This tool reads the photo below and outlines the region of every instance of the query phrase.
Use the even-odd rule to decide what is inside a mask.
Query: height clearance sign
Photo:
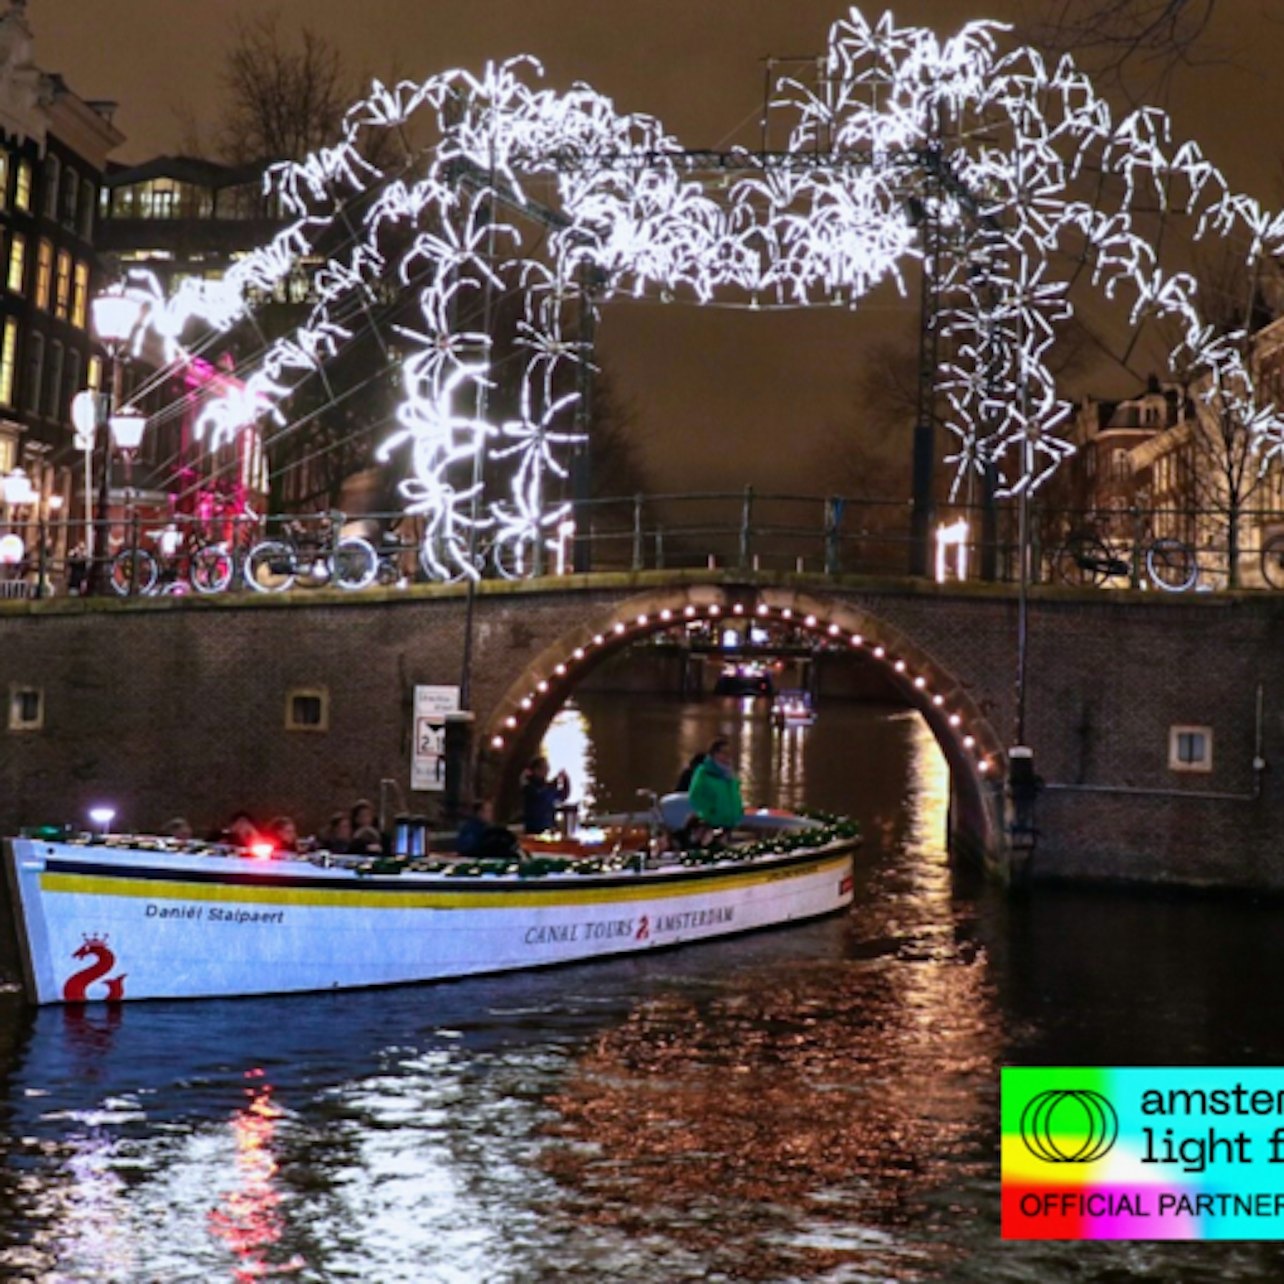
[[[448,715],[459,711],[459,686],[417,685],[414,690],[414,726],[411,789],[418,791],[443,791],[445,786],[445,726]]]

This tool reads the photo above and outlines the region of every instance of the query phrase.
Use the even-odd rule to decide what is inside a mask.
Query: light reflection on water
[[[942,852],[948,779],[926,727],[903,710],[825,706],[815,727],[782,735],[732,701],[695,704],[595,695],[586,699],[549,751],[607,806],[631,805],[638,785],[666,789],[690,754],[730,730],[753,802],[801,801],[858,814],[867,835],[852,914],[774,933],[594,966],[366,994],[26,1013],[0,995],[0,1278],[39,1281],[322,1280],[437,1281],[784,1279],[1255,1279],[1277,1277],[1281,1258],[1269,1247],[1004,1245],[998,1240],[995,1118],[999,1064],[1281,1061],[1284,1041],[1250,977],[1284,965],[1275,919],[1250,907],[1052,894],[1021,905],[959,885]]]

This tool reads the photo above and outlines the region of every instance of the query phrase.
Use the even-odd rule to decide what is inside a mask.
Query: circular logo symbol
[[[1032,1098],[1023,1110],[1020,1122],[1021,1137],[1026,1147],[1035,1157],[1050,1163],[1089,1163],[1104,1157],[1114,1145],[1118,1135],[1118,1120],[1114,1108],[1102,1094],[1086,1089],[1046,1090]]]

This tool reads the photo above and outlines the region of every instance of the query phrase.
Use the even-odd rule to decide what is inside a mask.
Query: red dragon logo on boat
[[[107,943],[107,935],[85,935],[83,944],[72,955],[73,959],[93,958],[92,962],[68,978],[63,987],[63,1000],[69,1003],[82,1003],[90,1000],[87,992],[90,985],[106,978],[116,965],[116,956]],[[109,1002],[123,1000],[125,973],[105,980],[107,991],[105,998]]]

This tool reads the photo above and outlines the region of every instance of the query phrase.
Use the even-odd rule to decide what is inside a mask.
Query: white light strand
[[[338,144],[269,171],[268,183],[292,221],[270,244],[235,264],[221,282],[185,282],[170,300],[154,300],[148,316],[172,360],[191,319],[225,332],[258,296],[315,260],[314,305],[306,325],[273,344],[241,389],[201,417],[213,444],[284,398],[353,335],[348,321],[393,273],[405,288],[418,282],[423,327],[397,329],[408,345],[396,429],[379,450],[381,460],[408,449],[411,469],[401,488],[407,511],[425,518],[425,563],[441,578],[480,574],[470,550],[482,528],[492,535],[513,573],[526,574],[568,506],[558,486],[580,434],[556,427],[578,398],[557,393],[557,373],[592,356],[564,333],[566,307],[650,293],[704,303],[726,290],[778,305],[855,303],[884,281],[904,290],[903,265],[925,252],[906,210],[915,204],[936,230],[940,333],[948,348],[940,370],[957,482],[974,470],[991,472],[1001,495],[1038,486],[1072,450],[1058,432],[1068,414],[1047,364],[1057,325],[1072,313],[1067,284],[1053,266],[1078,257],[1106,298],[1125,300],[1134,318],[1170,314],[1183,326],[1185,360],[1208,374],[1205,397],[1241,414],[1263,456],[1284,452],[1284,421],[1255,395],[1243,335],[1216,336],[1200,322],[1194,278],[1164,270],[1138,222],[1147,206],[1185,209],[1200,235],[1244,236],[1251,261],[1280,248],[1284,218],[1238,195],[1192,142],[1174,145],[1167,115],[1147,107],[1118,120],[1068,57],[1051,67],[1031,48],[1000,51],[1001,24],[974,21],[949,39],[854,11],[833,26],[818,86],[782,80],[774,106],[793,115],[786,155],[775,163],[746,152],[736,178],[715,191],[685,163],[683,150],[652,117],[618,114],[608,99],[581,84],[566,94],[538,87],[540,64],[526,57],[388,87],[380,82],[348,112]],[[495,428],[477,411],[493,383],[491,338],[460,319],[480,290],[526,292],[517,341],[526,352],[519,419]],[[399,174],[381,174],[362,155],[366,135],[392,132],[402,143],[412,133],[433,140]],[[533,184],[556,193],[559,208],[539,259],[522,234],[534,218]],[[472,469],[486,450],[512,466],[506,495],[481,496]],[[1091,202],[1076,197],[1076,182],[1088,173],[1104,176]],[[339,255],[325,249],[350,218],[359,224]],[[571,284],[592,275],[592,300]]]

